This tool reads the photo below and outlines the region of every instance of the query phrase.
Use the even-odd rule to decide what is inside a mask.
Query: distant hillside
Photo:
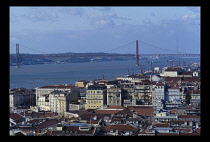
[[[69,52],[67,53],[49,54],[20,54],[19,57],[19,61],[21,65],[25,65],[44,64],[52,64],[69,63],[77,63],[92,62],[111,61],[122,61],[135,59],[135,55],[133,54],[126,54],[108,53],[73,53]],[[16,64],[16,54],[10,54],[10,66],[15,66]]]

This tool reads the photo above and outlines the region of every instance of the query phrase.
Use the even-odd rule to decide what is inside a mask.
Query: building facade
[[[15,88],[17,89],[13,89],[9,91],[9,98],[10,102],[9,105],[11,108],[19,106],[34,106],[36,103],[36,97],[35,92],[34,92],[31,90],[23,88]]]
[[[56,90],[61,91],[70,92],[78,90],[78,88],[77,88],[73,85],[48,85],[46,86],[34,88],[36,89],[36,105],[39,106],[41,101],[40,102],[40,97],[43,97],[47,95],[45,94],[50,94],[52,92]]]
[[[154,104],[154,108],[156,113],[160,111],[162,109],[164,109],[165,97],[165,84],[161,83],[160,83],[156,85],[155,90],[155,100],[153,106]]]
[[[104,108],[105,105],[107,105],[107,89],[105,88],[108,88],[104,85],[91,85],[87,88],[86,97],[86,109],[93,109],[100,108]]]
[[[166,76],[171,77],[177,77],[179,73],[180,74],[182,71],[182,69],[180,68],[168,68],[163,72],[163,76],[168,77]]]
[[[107,105],[110,106],[122,106],[123,100],[123,94],[124,96],[123,92],[124,93],[123,89],[115,85],[115,86],[108,88],[107,89]]]

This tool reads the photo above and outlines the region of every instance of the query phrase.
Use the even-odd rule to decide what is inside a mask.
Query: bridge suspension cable
[[[46,52],[45,52],[34,49],[24,45],[20,44],[19,43],[20,46],[34,51],[37,52],[44,54],[51,54]]]
[[[168,49],[163,48],[156,46],[155,46],[151,44],[145,43],[147,42],[139,41],[140,42],[146,45],[150,46],[154,48],[163,50],[172,52],[177,53],[190,54],[192,53],[180,52]]]
[[[114,48],[104,51],[102,52],[108,52],[121,48],[129,45],[135,42],[136,41],[131,41],[133,42],[130,42],[124,45]]]

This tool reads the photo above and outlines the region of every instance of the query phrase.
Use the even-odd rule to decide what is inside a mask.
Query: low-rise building
[[[166,77],[177,77],[180,72],[181,74],[182,70],[183,69],[175,67],[173,68],[168,68],[163,72],[163,76]]]
[[[105,129],[106,133],[106,135],[119,136],[119,135],[124,136],[128,136],[134,134],[135,130],[137,130],[137,128],[131,125],[121,124],[115,124],[113,125],[106,125]]]

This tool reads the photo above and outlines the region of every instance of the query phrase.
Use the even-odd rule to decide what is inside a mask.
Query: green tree
[[[188,104],[189,106],[191,99],[191,95],[189,91],[186,93],[185,100],[186,104]]]

